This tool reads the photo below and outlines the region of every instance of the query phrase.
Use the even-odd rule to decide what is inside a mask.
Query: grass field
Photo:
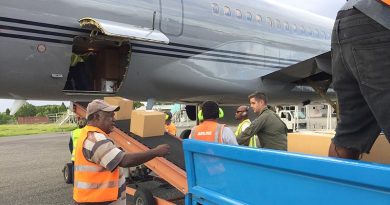
[[[68,132],[74,130],[77,126],[73,124],[67,124],[60,126],[57,124],[35,124],[33,125],[0,125],[0,137],[9,136],[25,135],[38,134],[45,133],[64,132]]]

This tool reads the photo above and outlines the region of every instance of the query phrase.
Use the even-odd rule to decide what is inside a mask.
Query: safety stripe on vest
[[[249,148],[250,147],[258,148],[257,147],[257,140],[256,139],[257,135],[254,135],[254,136],[250,138]]]
[[[96,166],[80,165],[74,167],[74,171],[85,172],[100,172],[107,171],[104,167]]]
[[[76,181],[74,184],[75,187],[81,189],[102,189],[113,188],[118,187],[118,181],[111,181],[99,184],[100,183],[91,183]]]

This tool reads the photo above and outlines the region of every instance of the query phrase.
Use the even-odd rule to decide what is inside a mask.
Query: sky
[[[327,1],[321,0],[274,0],[279,2],[280,3],[296,7],[324,16],[334,19],[336,16],[338,9],[342,7],[342,6],[345,2],[345,0],[325,0]],[[7,99],[0,99],[0,112],[4,112],[7,108],[11,108],[13,103],[13,100]],[[60,104],[64,101],[31,101],[29,100],[28,102],[34,105],[62,105]],[[69,106],[69,102],[65,102],[65,105]]]

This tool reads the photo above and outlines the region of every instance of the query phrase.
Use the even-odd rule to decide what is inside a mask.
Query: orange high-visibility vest
[[[390,0],[381,0],[381,1],[389,6],[390,6]]]
[[[112,172],[108,170],[101,166],[91,162],[86,159],[82,151],[84,142],[87,137],[89,132],[97,132],[103,134],[107,137],[107,134],[100,129],[96,127],[90,126],[85,126],[81,131],[80,136],[78,142],[76,146],[76,150],[74,168],[74,188],[73,197],[75,201],[79,203],[90,202],[106,202],[115,201],[118,199],[119,177],[119,169],[118,167]]]
[[[190,137],[192,139],[194,139],[209,142],[213,142],[222,143],[222,133],[224,128],[224,124],[220,124],[216,122],[212,121],[204,120],[200,125],[196,126],[192,129],[192,133]]]

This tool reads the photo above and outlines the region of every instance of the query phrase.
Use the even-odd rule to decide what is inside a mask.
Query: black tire
[[[138,188],[133,198],[133,205],[156,205],[156,202],[154,198],[152,193],[147,189],[142,188]]]
[[[70,184],[74,183],[73,182],[73,165],[72,163],[68,163],[64,166],[63,170],[63,174],[65,183]]]
[[[190,129],[185,129],[187,130],[183,130],[180,135],[180,138],[183,139],[188,139],[190,135],[191,131]]]

